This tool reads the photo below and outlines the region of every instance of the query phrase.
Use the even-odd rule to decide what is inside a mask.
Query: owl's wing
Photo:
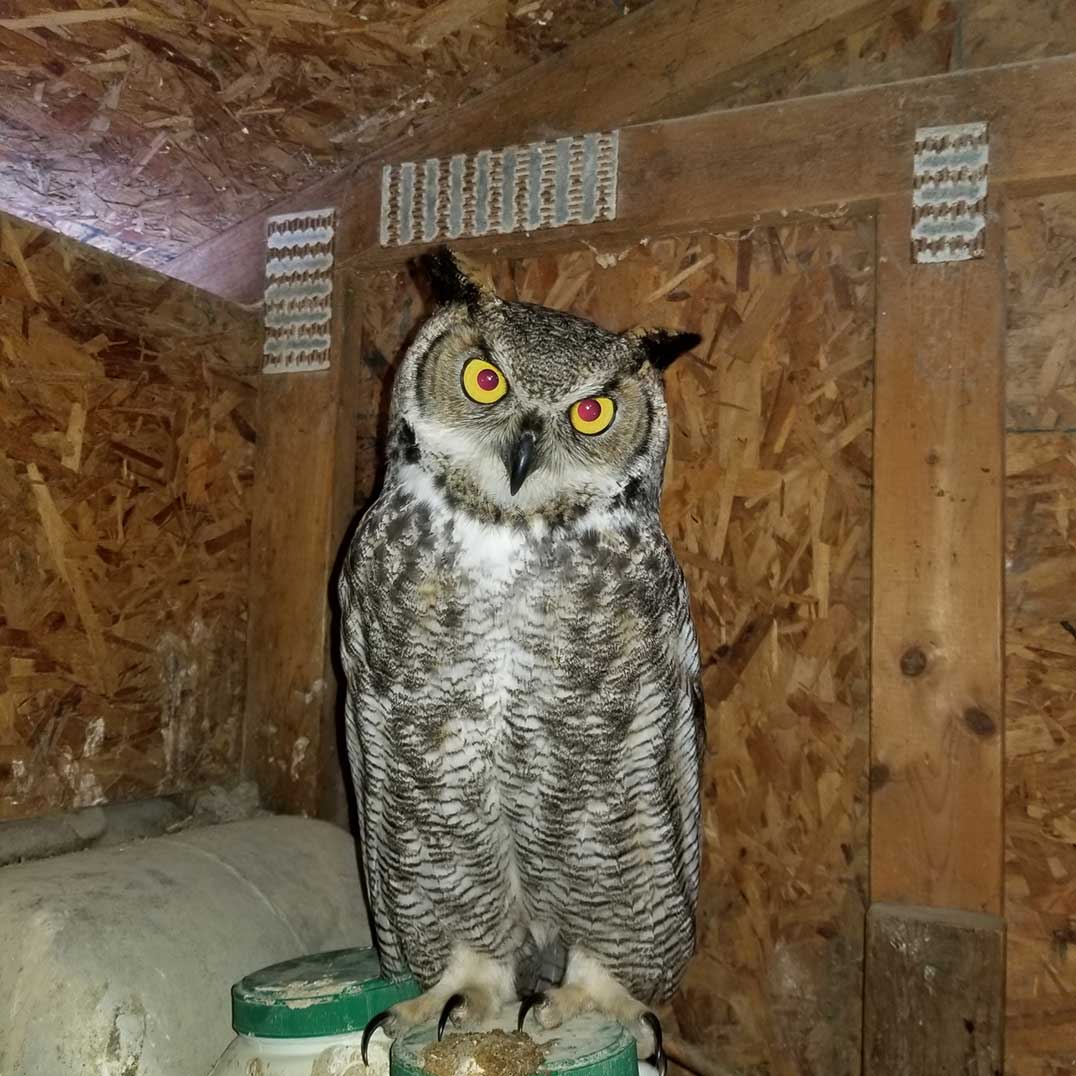
[[[678,825],[682,828],[685,847],[684,876],[692,907],[697,900],[701,856],[700,827],[700,791],[706,732],[706,717],[702,691],[699,644],[691,616],[689,594],[684,576],[670,549],[668,553],[676,578],[676,599],[671,610],[675,631],[669,659],[682,675],[682,689],[676,700],[676,715],[673,726],[677,731],[677,785],[680,810]]]
[[[383,737],[379,735],[374,715],[377,692],[369,660],[368,631],[371,626],[362,595],[385,589],[386,568],[383,555],[385,532],[392,519],[391,501],[386,491],[367,511],[355,529],[338,581],[341,659],[346,679],[345,710],[345,740],[355,792],[360,848],[367,898],[383,974],[397,977],[408,972],[393,896],[391,874],[386,868],[387,850],[384,843],[387,770]]]
[[[657,533],[646,557],[634,559],[626,586],[646,595],[635,603],[643,629],[636,642],[640,684],[638,709],[624,760],[627,794],[633,813],[624,844],[636,852],[627,856],[638,893],[647,895],[637,910],[637,933],[616,937],[616,945],[633,971],[625,973],[641,997],[666,998],[674,991],[695,948],[695,921],[701,860],[700,787],[705,728],[698,646],[685,579],[663,532]]]

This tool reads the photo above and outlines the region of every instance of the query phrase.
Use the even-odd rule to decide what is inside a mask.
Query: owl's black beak
[[[527,428],[521,433],[512,450],[508,463],[508,470],[511,496],[515,496],[532,468],[536,455],[536,441],[534,433]]]

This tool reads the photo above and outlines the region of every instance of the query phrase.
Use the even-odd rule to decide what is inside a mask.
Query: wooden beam
[[[908,159],[915,127],[946,122],[953,115],[990,121],[994,143],[1006,151],[992,167],[991,183],[1025,193],[1065,189],[1076,183],[1076,113],[1068,105],[1071,87],[1076,84],[1076,54],[1048,59],[626,127],[621,130],[618,220],[606,224],[460,242],[460,249],[507,251],[565,245],[585,237],[589,243],[784,220],[793,213],[870,212],[882,201],[910,189]],[[536,131],[521,118],[515,139],[494,137],[480,125],[486,116],[460,110],[460,122],[439,135],[385,147],[383,157],[322,180],[272,211],[339,205],[338,256],[371,267],[402,262],[419,248],[380,249],[378,242],[381,161],[417,160],[429,155],[474,148],[474,137],[460,131],[483,132],[488,146],[532,136]],[[265,214],[260,214],[169,264],[168,273],[228,298],[251,303],[260,296]],[[574,129],[617,125],[613,115],[603,124],[579,122]]]
[[[931,905],[1000,914],[1002,905],[1003,713],[1002,623],[1005,280],[997,197],[991,183],[992,212],[983,259],[934,265],[910,264],[910,199],[885,204],[879,213],[875,363],[871,719],[871,900]]]
[[[1076,54],[1053,59],[909,81],[630,127],[620,131],[617,220],[599,225],[545,230],[526,236],[501,236],[458,242],[459,249],[508,250],[525,242],[529,250],[585,239],[591,243],[783,221],[793,214],[873,212],[881,202],[911,191],[910,163],[915,128],[949,122],[952,116],[989,121],[992,143],[1001,151],[991,163],[991,188],[1007,185],[1020,192],[1059,190],[1076,185],[1076,112],[1068,106],[1068,95],[1076,80]],[[343,254],[369,266],[399,263],[421,247],[379,248],[380,177],[355,187],[346,214]]]
[[[331,369],[319,372],[263,375],[260,388],[255,500],[252,527],[252,577],[248,656],[247,709],[244,771],[256,780],[266,805],[278,811],[316,815],[347,824],[344,782],[337,754],[337,688],[331,659],[330,578],[340,543],[353,511],[355,465],[358,364],[343,346],[358,301],[351,274],[335,271]]]
[[[1004,1013],[1003,998],[995,986],[1004,979],[1005,933],[1002,919],[992,916],[919,907],[881,904],[873,906],[868,916],[865,960],[868,985],[864,1013],[864,1076],[995,1076],[1002,1070]]]
[[[428,156],[474,150],[691,114],[714,104],[740,84],[762,77],[799,57],[822,51],[852,33],[907,5],[905,0],[784,0],[779,4],[758,4],[756,0],[665,0],[624,17],[474,99],[449,115],[433,115],[417,133],[379,147],[376,154],[289,197],[172,261],[164,272],[224,297],[244,302],[257,301],[261,290],[261,259],[267,215],[351,203],[358,187],[357,205],[362,214],[369,214],[368,185],[379,192],[381,161],[421,160]]]

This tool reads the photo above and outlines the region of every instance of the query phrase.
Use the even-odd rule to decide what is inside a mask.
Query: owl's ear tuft
[[[665,370],[680,356],[696,347],[701,341],[701,336],[695,333],[676,332],[662,329],[635,329],[628,334],[635,337],[643,349],[646,359],[658,370]]]
[[[434,298],[439,303],[459,302],[474,306],[491,297],[492,293],[466,271],[458,258],[447,246],[441,246],[420,257],[419,263],[430,283]]]

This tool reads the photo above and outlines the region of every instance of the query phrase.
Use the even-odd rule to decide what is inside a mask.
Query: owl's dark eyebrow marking
[[[639,477],[632,477],[621,491],[617,498],[624,507],[631,508],[635,508],[642,491],[642,483]],[[636,542],[639,536],[636,533]]]
[[[434,337],[420,357],[417,366],[415,378],[415,392],[416,400],[420,406],[425,405],[427,399],[424,384],[424,377],[428,361],[433,353],[443,342],[450,330],[446,329]]]
[[[644,400],[646,407],[646,427],[632,458],[634,460],[644,457],[647,453],[653,428],[655,414],[653,402],[648,397],[644,396]]]
[[[417,444],[416,436],[413,428],[409,422],[401,421],[399,429],[399,442],[402,448],[404,459],[410,463],[417,463],[421,457],[421,451]]]

